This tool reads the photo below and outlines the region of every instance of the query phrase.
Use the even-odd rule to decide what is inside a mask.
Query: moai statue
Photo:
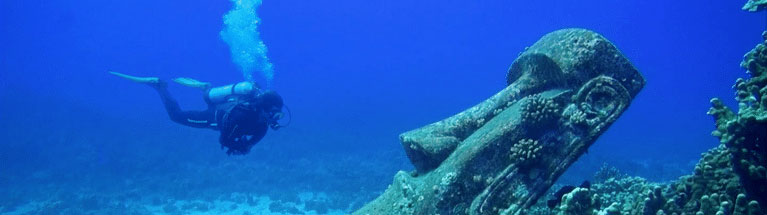
[[[646,82],[641,75],[613,44],[599,34],[584,29],[565,29],[548,34],[523,52],[512,64],[507,74],[507,87],[483,102],[452,117],[400,135],[401,142],[416,171],[410,173],[401,171],[396,174],[393,182],[383,194],[354,213],[375,215],[396,214],[521,214],[541,197],[562,173],[584,153],[588,148],[626,109]]]

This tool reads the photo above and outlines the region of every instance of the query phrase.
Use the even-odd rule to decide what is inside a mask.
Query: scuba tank
[[[252,96],[257,94],[259,90],[258,86],[252,82],[245,81],[234,84],[213,88],[209,90],[206,95],[206,99],[211,103],[218,104],[228,102],[241,96]]]

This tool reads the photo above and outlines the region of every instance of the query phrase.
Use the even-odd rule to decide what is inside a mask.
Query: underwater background
[[[290,126],[270,133],[245,156],[229,156],[220,149],[217,131],[185,127],[171,122],[153,89],[111,76],[107,71],[164,78],[189,77],[210,82],[217,86],[243,81],[242,65],[232,61],[230,46],[222,39],[223,17],[232,7],[231,1],[118,1],[4,0],[0,2],[0,214],[343,214],[353,211],[380,194],[389,185],[396,170],[413,170],[396,137],[401,133],[446,118],[476,104],[504,88],[506,71],[517,55],[543,35],[558,29],[576,27],[596,31],[612,41],[644,76],[648,83],[623,115],[559,181],[563,184],[576,184],[589,179],[603,164],[616,167],[626,174],[664,183],[691,172],[701,153],[718,145],[711,116],[706,115],[711,97],[718,97],[734,108],[732,83],[746,74],[739,65],[744,53],[763,40],[758,36],[765,28],[765,15],[741,12],[742,1],[681,2],[677,1],[406,1],[402,0],[326,1],[264,0],[258,10],[258,32],[268,50],[265,54],[273,67],[273,77],[254,72],[253,79],[279,92],[292,112]],[[205,109],[200,91],[171,83],[169,88],[185,109]]]

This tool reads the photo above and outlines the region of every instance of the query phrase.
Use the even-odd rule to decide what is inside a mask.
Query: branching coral
[[[741,215],[764,214],[761,210],[758,201],[751,200],[744,194],[744,190],[732,169],[729,150],[724,146],[720,146],[703,154],[701,159],[696,167],[693,175],[683,176],[677,181],[667,184],[651,183],[639,177],[628,177],[618,172],[614,169],[605,168],[598,174],[600,178],[592,185],[590,190],[591,196],[599,196],[594,201],[593,205],[610,205],[606,208],[592,207],[583,214],[614,214],[618,211],[624,215],[656,215],[661,214],[716,215],[720,214]],[[532,214],[550,214],[543,212],[542,205],[530,210],[537,212]],[[586,205],[582,200],[581,205]]]
[[[568,194],[566,194],[562,197],[562,201],[561,205],[558,209],[557,215],[593,215],[597,214],[599,207],[599,196],[593,193],[587,188],[576,188]]]
[[[733,172],[729,160],[729,152],[722,145],[703,154],[696,167],[693,175],[683,176],[677,181],[667,185],[641,184],[642,193],[646,194],[640,202],[635,198],[630,215],[678,214],[692,214],[715,215],[720,211],[725,214],[733,214],[738,211],[760,214],[759,210],[753,211],[733,204],[738,200],[744,191]],[[741,203],[747,199],[740,199]]]
[[[528,164],[538,157],[538,153],[542,150],[542,145],[540,145],[538,141],[530,139],[522,139],[516,144],[511,147],[509,157],[513,160],[519,160],[523,164]]]
[[[747,196],[764,204],[767,200],[767,177],[767,99],[763,99],[767,96],[767,47],[764,43],[758,45],[751,51],[744,56],[741,66],[749,71],[750,79],[738,79],[735,84],[736,96],[738,103],[738,110],[737,114],[729,109],[718,98],[712,99],[712,108],[707,113],[715,118],[717,128],[712,134],[720,139],[721,143],[726,146],[731,155],[734,172],[740,177],[740,181],[745,189]],[[767,31],[761,36],[767,41]]]
[[[586,113],[576,108],[571,108],[571,110],[567,110],[565,114],[564,114],[571,124],[579,126],[584,126],[588,125],[587,117]]]
[[[663,195],[663,191],[661,187],[654,187],[651,191],[647,192],[647,195],[643,201],[641,210],[643,215],[652,215],[660,213],[664,213],[662,208],[666,202]]]
[[[561,109],[560,105],[553,101],[552,99],[544,97],[539,94],[537,94],[530,97],[522,106],[522,119],[523,123],[532,127],[537,127],[537,128],[546,126],[556,122],[560,116]]]
[[[604,182],[592,184],[592,191],[600,195],[601,205],[609,205],[620,210],[621,211],[630,212],[636,208],[641,204],[644,197],[641,194],[650,192],[655,185],[646,181],[645,179],[638,177],[628,177],[619,176],[615,177],[611,177],[604,181]]]

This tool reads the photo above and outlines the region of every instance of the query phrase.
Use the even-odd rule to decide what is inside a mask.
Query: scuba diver
[[[174,81],[185,86],[202,89],[205,93],[204,99],[208,106],[207,110],[199,111],[182,111],[177,101],[172,97],[167,89],[167,82],[156,77],[137,77],[115,72],[109,73],[139,83],[146,84],[157,91],[171,120],[182,125],[198,128],[207,128],[220,131],[219,141],[222,147],[227,149],[226,154],[242,155],[247,154],[254,145],[263,138],[269,128],[276,130],[282,127],[277,121],[283,117],[283,99],[274,91],[261,89],[253,82],[243,82],[214,88],[210,88],[210,83],[202,82],[188,78],[176,78]]]

